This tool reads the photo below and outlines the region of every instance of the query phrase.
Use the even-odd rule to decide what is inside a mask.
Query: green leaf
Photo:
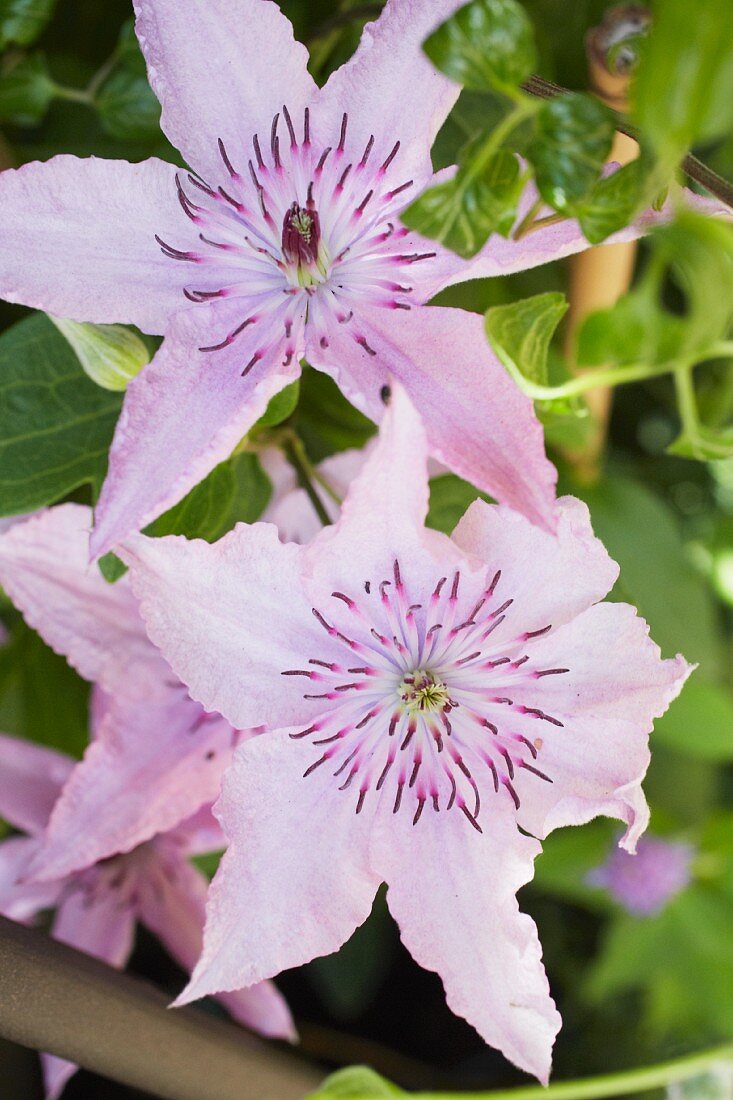
[[[25,57],[4,69],[0,74],[0,122],[7,123],[23,127],[35,126],[41,123],[55,97],[55,87],[47,68],[43,55],[36,53]]]
[[[356,1018],[374,1001],[392,965],[393,925],[381,895],[368,919],[336,953],[313,960],[305,969],[305,973],[329,1012],[344,1021]]]
[[[102,389],[87,377],[72,349],[46,316],[38,314],[19,322],[0,336],[0,516],[30,511],[55,502],[82,484],[89,483],[96,494],[106,471],[108,450],[121,404],[121,396]]]
[[[300,401],[295,414],[295,429],[305,444],[311,461],[318,462],[333,453],[353,448],[361,448],[376,431],[374,424],[350,404],[342,394],[333,380],[321,372],[308,367],[301,377]]]
[[[508,237],[515,222],[523,183],[517,158],[505,150],[500,150],[491,157],[484,170],[477,176],[472,162],[461,168],[453,179],[427,190],[403,213],[402,220],[407,226],[432,239],[437,240],[453,251],[466,258],[476,255],[494,231]]]
[[[728,689],[706,681],[693,675],[678,698],[672,703],[668,711],[655,722],[654,742],[685,754],[716,762],[725,762],[733,760],[733,697]]]
[[[445,534],[451,533],[471,503],[477,499],[483,499],[490,503],[490,498],[484,494],[479,492],[475,487],[450,472],[430,479],[430,497],[429,510],[426,522],[428,526]]]
[[[306,1100],[388,1100],[392,1097],[407,1096],[405,1092],[393,1085],[366,1066],[356,1066],[341,1070],[330,1076],[316,1092],[311,1094]]]
[[[613,113],[595,98],[581,93],[569,93],[544,102],[536,116],[536,134],[526,154],[535,168],[537,186],[542,197],[550,206],[564,213],[573,213],[581,201],[586,199],[599,180],[601,172],[610,152],[615,129]]]
[[[88,740],[88,711],[89,687],[67,663],[64,658],[56,654],[18,617],[13,626],[10,643],[0,648],[0,727],[6,732],[50,746],[76,757],[82,755]]]
[[[27,46],[33,43],[47,26],[53,14],[57,0],[0,0],[0,49],[5,49],[10,43],[22,46]]]
[[[568,307],[568,303],[564,295],[558,292],[547,292],[517,302],[491,307],[486,313],[486,331],[493,350],[510,373],[519,383],[523,378],[539,385],[548,385],[548,353],[552,338]]]
[[[576,359],[582,365],[643,363],[653,365],[705,354],[714,342],[724,336],[733,322],[733,227],[720,220],[684,211],[672,223],[657,228],[650,234],[651,259],[638,287],[620,299],[615,307],[590,314],[581,327],[577,338]],[[667,273],[672,277],[683,296],[682,310],[674,314],[667,306]]]
[[[667,453],[699,461],[716,461],[733,456],[733,428],[714,429],[698,424],[694,430],[684,430],[667,448]]]
[[[289,418],[297,407],[300,391],[300,381],[296,380],[278,393],[271,399],[265,412],[253,429],[254,430],[260,427],[271,427],[276,426]]]
[[[470,89],[481,91],[496,89],[502,91],[513,90],[528,77],[535,67],[536,55],[532,25],[522,6],[514,0],[473,0],[454,14],[427,39],[423,48],[435,66],[452,79]]]
[[[214,542],[239,522],[251,523],[259,519],[270,498],[271,484],[255,455],[250,453],[240,453],[220,464],[180,502],[146,528],[146,533],[155,537],[173,534]]]
[[[598,487],[575,486],[574,492],[588,502],[595,532],[621,567],[621,575],[611,597],[633,603],[650,625],[652,638],[659,644],[666,657],[681,651],[688,660],[701,663],[694,679],[715,679],[721,671],[723,655],[716,606],[707,583],[696,571],[688,560],[676,517],[666,504],[647,488],[625,476],[610,473]]]
[[[733,7],[728,0],[700,0],[692,9],[686,0],[665,0],[655,6],[653,27],[643,46],[633,91],[632,116],[669,172],[695,142],[707,142],[725,135],[733,126],[733,54],[730,47],[733,36]]]
[[[86,374],[98,385],[105,389],[117,392],[125,390],[128,384],[150,360],[150,355],[144,342],[134,331],[121,325],[111,325],[79,323],[64,319],[51,317],[52,321],[74,350]]]
[[[160,136],[160,106],[144,74],[136,72],[134,68],[124,66],[117,69],[105,82],[94,101],[104,130],[112,136],[124,141],[143,141],[154,140]]]
[[[581,828],[564,829],[551,834],[543,842],[543,852],[537,861],[532,887],[572,903],[579,903],[591,908],[606,911],[613,906],[607,895],[587,883],[587,877],[590,871],[604,863],[618,836],[618,824],[603,820],[596,820]]]
[[[122,577],[126,573],[128,568],[117,555],[110,551],[98,559],[97,565],[104,579],[109,583],[114,583]]]
[[[641,161],[637,159],[623,166],[597,182],[577,210],[577,217],[584,235],[591,244],[598,244],[630,223],[641,206],[644,196],[644,169]]]

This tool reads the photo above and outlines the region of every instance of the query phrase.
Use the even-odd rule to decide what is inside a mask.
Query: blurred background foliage
[[[694,374],[698,437],[694,441],[671,373],[616,388],[605,453],[593,477],[568,459],[584,432],[584,404],[539,403],[563,489],[586,499],[597,531],[622,569],[613,597],[637,604],[666,657],[681,651],[700,666],[679,700],[656,725],[648,789],[654,834],[688,842],[695,850],[690,884],[659,913],[634,917],[588,879],[606,859],[618,830],[606,821],[551,836],[521,902],[539,924],[549,978],[565,1022],[556,1047],[555,1078],[572,1077],[651,1062],[733,1037],[733,456],[729,439],[733,402],[733,368],[721,357]],[[0,0],[0,120],[3,167],[64,152],[136,160],[152,155],[178,159],[158,128],[159,113],[132,30],[130,0]],[[339,954],[284,975],[279,983],[292,1002],[306,1051],[329,1068],[364,1061],[404,1088],[493,1088],[519,1082],[519,1075],[446,1008],[438,977],[418,969],[401,946],[381,895],[371,917]],[[107,450],[123,395],[114,348],[129,337],[102,332],[82,346],[42,316],[0,302],[0,515],[20,514],[67,497],[93,501],[104,474]],[[305,467],[337,451],[362,445],[374,430],[325,377],[306,368],[302,381],[277,399],[240,451],[154,525],[154,530],[217,538],[239,520],[254,521],[266,506],[271,488],[256,456],[260,446],[295,439],[303,443]],[[608,362],[635,315],[646,343],[629,355],[650,362],[683,316],[684,338],[717,325],[722,340],[733,316],[729,244],[715,241],[717,269],[697,237],[687,249],[680,226],[641,247],[636,288],[618,311],[584,334],[587,362]],[[660,83],[648,90],[636,113],[656,140],[672,110],[689,49],[697,75],[719,74],[718,99],[732,93],[726,110],[704,105],[655,151],[670,173],[691,143],[709,166],[733,178],[733,40],[715,22],[725,5],[706,0],[689,9],[685,33],[672,23]],[[87,738],[88,687],[2,602],[7,638],[0,652],[0,729],[81,755]],[[610,6],[603,0],[525,0],[537,44],[531,70],[574,91],[588,87],[585,36]],[[354,50],[365,18],[381,7],[348,0],[281,0],[300,37],[310,45],[314,75],[321,80]],[[454,288],[441,301],[478,312],[568,290],[566,263]],[[506,96],[486,89],[464,92],[433,149],[436,167],[455,163],[464,148],[506,117]],[[0,1049],[0,1094],[14,1100],[41,1095],[33,1056],[3,1045]],[[430,523],[449,531],[476,492],[451,474],[433,479]],[[157,944],[141,933],[131,967],[173,991],[182,978]],[[133,1097],[129,1091],[82,1072],[67,1088],[68,1099]],[[548,328],[544,379],[564,379],[561,310]],[[130,334],[139,367],[156,342]],[[493,313],[496,326],[511,353],[506,314]],[[110,557],[103,564],[110,581],[121,571]],[[688,103],[701,97],[688,87]]]

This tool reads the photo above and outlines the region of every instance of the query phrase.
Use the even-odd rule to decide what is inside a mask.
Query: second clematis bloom
[[[545,456],[542,430],[529,400],[517,389],[487,345],[481,316],[463,310],[424,306],[440,289],[455,282],[527,268],[587,247],[574,220],[540,230],[519,242],[492,239],[469,263],[404,228],[399,213],[434,181],[430,147],[461,89],[433,68],[421,50],[422,41],[464,0],[388,0],[380,19],[367,26],[356,54],[319,89],[307,71],[307,52],[274,2],[263,0],[135,0],[136,27],[153,89],[162,103],[162,128],[193,171],[152,159],[139,164],[62,156],[0,175],[3,248],[0,258],[0,296],[81,322],[129,322],[166,338],[156,357],[129,386],[110,455],[109,472],[97,508],[92,552],[100,555],[179,500],[237,445],[277,392],[299,376],[301,357],[334,377],[352,402],[377,422],[384,412],[380,394],[391,373],[400,379],[423,416],[433,454],[463,477],[547,527],[553,527],[555,471]]]
[[[201,951],[207,880],[189,861],[190,856],[220,850],[225,842],[207,807],[166,834],[155,836],[132,850],[46,883],[29,882],[27,872],[40,850],[50,811],[74,768],[74,760],[50,749],[0,734],[0,816],[26,835],[13,837],[0,843],[0,914],[25,923],[44,910],[55,908],[52,936],[115,967],[124,968],[132,950],[136,924],[142,923],[160,939],[174,960],[189,973]],[[270,982],[235,992],[220,998],[235,1020],[266,1035],[293,1039],[293,1022],[283,998]],[[47,1100],[57,1100],[77,1066],[56,1056],[41,1054]]]
[[[91,509],[70,503],[41,512],[0,535],[0,584],[31,626],[86,679],[94,683],[90,716],[91,742],[82,759],[71,772],[50,817],[43,846],[38,848],[30,873],[53,879],[132,848],[170,829],[218,796],[222,773],[238,740],[254,731],[237,731],[218,714],[206,712],[189,694],[147,637],[127,577],[110,586],[88,561],[87,548]]]
[[[627,823],[623,845],[632,849],[649,816],[640,786],[648,764],[648,733],[691,671],[682,657],[664,661],[632,606],[601,603],[619,572],[591,531],[586,507],[569,497],[560,502],[556,537],[504,506],[473,503],[450,538],[424,528],[428,500],[427,443],[423,425],[398,385],[377,442],[346,495],[339,520],[305,545],[283,544],[271,524],[241,525],[216,544],[134,536],[125,551],[147,629],[195,697],[240,725],[267,723],[270,731],[238,747],[216,810],[231,844],[212,886],[203,954],[182,1001],[249,984],[337,949],[368,916],[377,888],[386,880],[388,903],[413,958],[442,977],[449,1006],[511,1060],[546,1082],[559,1018],[548,989],[535,925],[517,907],[516,892],[531,878],[541,839],[552,829],[608,814]]]

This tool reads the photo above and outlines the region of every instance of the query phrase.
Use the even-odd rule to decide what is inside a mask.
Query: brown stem
[[[171,1100],[299,1100],[316,1087],[321,1076],[312,1068],[284,1052],[269,1048],[230,1024],[211,1018],[194,1008],[169,1010],[164,993],[36,931],[0,917],[0,1034],[14,1042],[63,1057],[114,1080]]]
[[[681,166],[686,175],[702,186],[722,202],[733,209],[733,184],[719,175],[693,155],[689,155],[684,158]],[[548,99],[569,93],[568,89],[536,75],[534,75],[521,85],[527,93],[542,98]],[[639,131],[622,115],[615,111],[616,130],[637,141],[639,137]]]

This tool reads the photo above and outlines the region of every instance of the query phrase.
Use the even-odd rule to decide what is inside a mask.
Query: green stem
[[[288,431],[282,442],[283,448],[290,462],[296,471],[301,486],[305,491],[319,519],[324,526],[329,526],[332,522],[315,488],[313,483],[321,481],[320,477],[310,461],[300,438],[293,431]]]
[[[478,153],[466,170],[462,180],[466,189],[485,169],[492,157],[502,145],[511,132],[515,129],[526,119],[536,112],[539,104],[529,99],[522,99],[502,120],[481,145]]]
[[[509,372],[526,395],[535,400],[551,400],[576,396],[588,390],[601,386],[615,386],[665,375],[674,372],[678,387],[682,386],[684,391],[685,407],[694,417],[697,425],[696,406],[690,404],[690,397],[681,376],[689,374],[690,369],[697,363],[712,359],[733,356],[733,341],[721,341],[695,356],[694,360],[685,362],[673,361],[654,366],[640,364],[589,371],[557,386],[545,386],[535,383],[523,376],[499,349],[495,349]],[[692,396],[694,402],[694,390]]]
[[[422,1093],[414,1095],[413,1100],[599,1100],[642,1092],[655,1088],[662,1088],[674,1082],[684,1081],[697,1076],[718,1062],[733,1059],[733,1044],[726,1044],[698,1054],[691,1055],[649,1067],[567,1082],[559,1082],[548,1087],[540,1086],[530,1086],[493,1092],[452,1094],[446,1093]]]
[[[112,72],[118,62],[120,54],[119,45],[113,51],[109,57],[102,65],[91,79],[85,91],[91,102],[93,102],[102,86]]]
[[[93,106],[93,99],[86,90],[72,88],[54,83],[53,87],[53,91],[56,98],[78,103],[88,106]]]

